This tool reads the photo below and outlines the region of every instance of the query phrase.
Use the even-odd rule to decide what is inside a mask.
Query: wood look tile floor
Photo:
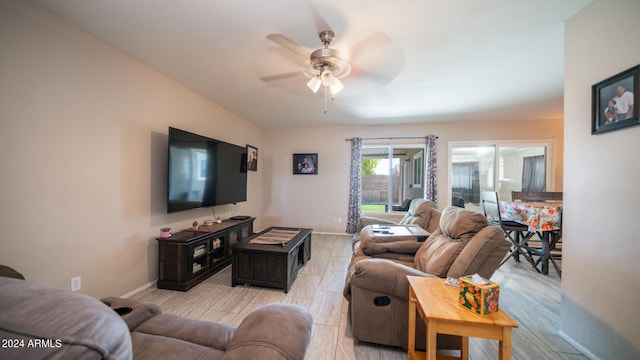
[[[345,235],[312,234],[312,258],[300,271],[289,292],[267,288],[239,286],[231,287],[231,265],[185,293],[151,287],[131,297],[138,300],[158,304],[164,312],[190,318],[223,323],[237,326],[247,314],[260,305],[270,303],[293,303],[309,308],[314,320],[312,336],[305,360],[339,359],[344,360],[359,359],[376,360],[407,359],[406,351],[400,348],[358,342],[353,339],[347,315],[347,303],[342,295],[342,291],[351,254],[351,236]],[[560,321],[560,279],[552,269],[550,275],[546,276],[536,273],[528,263],[517,263],[511,259],[496,272],[491,279],[501,284],[500,305],[520,326],[513,331],[513,359],[519,360],[558,359],[588,359],[557,335]],[[470,338],[470,360],[497,359],[497,342],[486,340]]]

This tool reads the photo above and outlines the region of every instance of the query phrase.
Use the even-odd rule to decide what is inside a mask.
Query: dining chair
[[[512,201],[529,201],[540,202],[555,201],[559,201],[563,200],[563,192],[532,192],[512,191]]]
[[[481,203],[484,214],[492,224],[500,227],[505,232],[505,236],[512,242],[512,247],[508,256],[503,259],[499,266],[505,263],[509,258],[513,257],[516,262],[520,262],[520,254],[532,265],[537,268],[534,260],[531,254],[526,250],[527,242],[536,232],[529,232],[527,225],[515,221],[507,220],[503,220],[500,213],[498,196],[497,192],[487,191],[481,191]]]

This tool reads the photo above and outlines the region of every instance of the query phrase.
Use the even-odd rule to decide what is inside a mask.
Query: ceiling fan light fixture
[[[324,70],[323,70],[320,76],[323,85],[326,86],[330,86],[334,84],[337,79],[336,78],[332,72],[328,69]]]
[[[322,80],[319,77],[315,76],[317,77],[313,77],[308,81],[307,86],[308,87],[316,94],[322,84]]]
[[[344,87],[344,86],[341,81],[335,78],[333,79],[335,80],[333,84],[329,86],[332,93],[334,95],[340,92]]]
[[[320,77],[322,81],[322,85],[329,87],[333,95],[334,95],[341,91],[344,87],[341,81],[336,77],[334,75],[332,71],[326,68],[322,73]]]
[[[321,41],[324,44],[323,48],[313,51],[307,61],[302,65],[302,73],[311,79],[307,82],[307,86],[315,93],[320,89],[321,85],[324,86],[325,96],[325,113],[327,112],[327,108],[328,91],[331,91],[332,97],[344,89],[344,85],[339,79],[348,76],[351,71],[351,67],[348,62],[340,58],[339,52],[329,47],[335,37],[333,31],[325,30],[319,34]]]

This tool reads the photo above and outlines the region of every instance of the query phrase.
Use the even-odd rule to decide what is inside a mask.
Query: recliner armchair
[[[442,210],[439,226],[419,248],[414,257],[413,264],[387,259],[375,258],[361,254],[354,254],[349,269],[343,293],[349,304],[348,308],[353,335],[356,340],[406,348],[408,341],[408,286],[407,275],[444,278],[449,277],[458,278],[462,276],[477,273],[487,279],[492,276],[511,245],[500,228],[489,224],[483,214],[452,206]],[[460,337],[438,335],[438,349],[460,349]],[[418,322],[416,329],[416,347],[422,349],[425,345],[425,328],[423,322]]]
[[[358,224],[358,231],[362,230],[362,228],[368,225],[377,224],[402,225],[414,224],[419,225],[426,225],[420,219],[426,208],[436,208],[436,205],[433,201],[425,199],[412,199],[406,214],[404,216],[398,223],[389,220],[368,216],[364,216],[360,217],[360,221]],[[425,226],[422,227],[426,229]]]
[[[407,213],[399,223],[395,223],[387,220],[366,217],[361,219],[359,232],[354,235],[353,250],[353,256],[365,256],[390,259],[409,265],[413,264],[415,251],[416,252],[421,244],[416,238],[408,237],[393,237],[385,236],[385,242],[377,242],[372,226],[375,225],[395,225],[418,226],[430,233],[435,232],[439,227],[440,216],[441,212],[436,207],[435,203],[429,200],[423,199],[414,199],[411,204]]]
[[[358,240],[360,231],[366,226],[375,224],[398,225],[407,225],[412,224],[419,225],[428,231],[433,232],[437,227],[438,221],[433,222],[430,218],[424,218],[428,208],[437,208],[436,204],[432,201],[420,198],[412,199],[406,214],[398,223],[385,219],[365,216],[361,217],[358,224],[357,231],[354,236],[354,241]]]
[[[25,281],[23,276],[11,268],[0,266],[0,338],[13,340],[16,347],[0,350],[3,359],[107,359],[111,360],[128,359],[144,360],[149,359],[178,359],[223,360],[250,359],[295,360],[304,358],[310,339],[313,322],[309,311],[299,305],[285,304],[273,304],[261,305],[245,317],[237,328],[225,324],[189,319],[169,314],[162,314],[158,306],[130,299],[111,297],[101,301],[82,294],[38,283]]]

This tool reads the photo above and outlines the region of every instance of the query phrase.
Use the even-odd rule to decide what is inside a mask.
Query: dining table
[[[545,275],[548,275],[551,250],[561,238],[562,220],[562,201],[537,202],[523,201],[499,201],[499,209],[502,220],[511,220],[528,226],[530,232],[534,232],[540,235],[541,241],[541,252],[540,256],[541,268],[540,272]]]

